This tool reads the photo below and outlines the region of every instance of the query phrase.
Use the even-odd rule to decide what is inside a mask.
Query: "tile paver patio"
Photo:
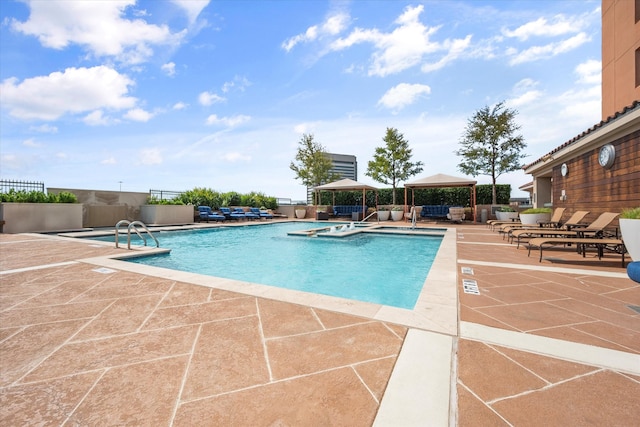
[[[122,249],[44,236],[0,234],[0,425],[373,425],[409,327],[332,310],[192,284],[181,280],[95,266],[95,258],[128,252]],[[448,423],[463,426],[490,425],[633,425],[640,417],[640,314],[629,307],[640,305],[640,287],[625,276],[617,255],[607,255],[601,262],[590,253],[585,259],[569,250],[552,251],[541,264],[521,246],[519,250],[482,225],[456,225],[457,238],[459,321],[513,332],[517,338],[503,345],[464,335],[466,329],[453,338],[457,366],[450,381],[455,391]],[[523,341],[533,336],[561,340],[610,353],[632,361],[630,369],[595,365],[531,350]],[[462,293],[462,279],[476,279],[480,295]],[[461,273],[461,267],[473,268],[473,274]]]

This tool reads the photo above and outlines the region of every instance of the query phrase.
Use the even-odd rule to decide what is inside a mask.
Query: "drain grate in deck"
[[[628,307],[633,310],[637,312],[638,313],[640,313],[640,306],[629,305]]]

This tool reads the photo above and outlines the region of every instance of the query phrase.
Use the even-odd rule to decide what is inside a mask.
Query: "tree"
[[[501,174],[518,170],[523,167],[519,160],[527,156],[521,152],[526,146],[523,136],[515,134],[521,127],[514,122],[517,111],[505,107],[503,101],[491,108],[487,106],[477,111],[468,122],[460,141],[461,148],[454,153],[463,157],[462,162],[458,164],[458,168],[464,173],[475,177],[480,174],[492,176],[492,203],[496,204],[497,199],[496,190],[496,180]]]
[[[327,156],[325,148],[319,143],[315,141],[313,134],[303,134],[299,144],[295,159],[297,163],[291,162],[290,167],[296,174],[296,179],[300,179],[307,188],[312,188],[339,178],[339,176],[331,172],[333,165],[331,159]],[[315,191],[314,193],[314,205],[315,203]]]
[[[403,134],[399,133],[397,129],[393,128],[387,128],[385,136],[382,140],[386,143],[386,147],[376,147],[373,160],[368,162],[367,172],[365,174],[376,181],[387,185],[391,184],[393,189],[392,198],[392,203],[396,205],[396,185],[414,175],[420,173],[423,169],[423,163],[419,161],[414,163],[410,161],[412,156],[412,151],[408,146],[408,141],[405,140]]]

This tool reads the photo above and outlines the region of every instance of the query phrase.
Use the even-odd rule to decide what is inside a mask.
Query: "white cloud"
[[[117,164],[117,161],[115,157],[111,156],[111,157],[105,159],[100,162],[101,164],[106,165],[113,165]]]
[[[172,2],[184,10],[189,18],[189,22],[192,23],[195,21],[203,9],[209,4],[209,0],[172,0]]]
[[[244,92],[247,87],[251,86],[251,82],[245,77],[239,76],[235,76],[233,80],[228,82],[225,82],[222,87],[222,92],[225,93],[229,92],[233,88],[234,88],[242,92]]]
[[[127,76],[119,73],[113,69],[105,66],[98,66],[91,68],[68,68],[63,72],[55,72],[48,75],[26,79],[19,83],[17,78],[10,78],[0,83],[0,98],[3,104],[8,107],[12,116],[23,119],[55,120],[67,113],[72,114],[87,112],[102,108],[118,110],[135,106],[136,98],[127,96],[129,86],[135,84]]]
[[[340,12],[328,16],[322,24],[309,27],[305,32],[292,37],[286,40],[281,44],[282,48],[288,52],[292,50],[298,43],[307,43],[315,41],[325,36],[333,36],[338,34],[344,30],[348,24],[350,18],[348,14]]]
[[[140,122],[146,122],[153,118],[154,114],[146,111],[140,108],[134,108],[136,109],[129,110],[123,117],[130,120]]]
[[[228,117],[219,117],[214,114],[208,117],[205,124],[210,125],[221,124],[229,127],[233,127],[241,124],[246,122],[250,120],[250,116],[243,115],[239,115]]]
[[[584,17],[566,17],[563,15],[555,15],[550,23],[546,18],[541,17],[534,21],[529,22],[520,26],[514,30],[503,29],[502,34],[507,37],[516,38],[521,41],[525,41],[532,37],[555,37],[570,34],[575,34],[582,30],[588,24]]]
[[[139,155],[140,159],[140,163],[144,165],[155,165],[162,164],[163,160],[160,149],[154,148],[150,148],[148,149],[144,149],[140,150],[140,154]]]
[[[175,110],[180,110],[184,109],[188,107],[188,104],[187,104],[183,102],[176,102],[178,103],[174,104],[172,108]]]
[[[58,127],[47,124],[42,124],[44,125],[37,126],[33,126],[29,128],[32,131],[43,133],[54,134],[58,133]]]
[[[429,86],[420,84],[413,84],[401,83],[387,91],[378,102],[378,104],[391,109],[401,109],[408,105],[412,104],[420,98],[430,94],[432,89]]]
[[[109,124],[109,119],[103,115],[103,111],[97,110],[90,113],[83,118],[83,122],[88,125],[91,126],[105,125]]]
[[[226,153],[220,157],[222,160],[233,163],[240,161],[244,161],[247,162],[251,161],[251,157],[247,155],[237,152],[229,152],[231,153]]]
[[[447,50],[447,54],[433,64],[425,64],[420,68],[424,72],[428,72],[437,70],[442,68],[460,57],[467,49],[470,45],[472,36],[468,35],[465,39],[456,39],[452,41],[447,40],[442,44]]]
[[[24,22],[12,20],[11,25],[13,29],[27,35],[36,36],[43,46],[55,49],[63,49],[72,44],[80,45],[97,57],[113,57],[119,61],[130,64],[145,62],[153,53],[152,45],[174,45],[180,42],[185,33],[172,34],[168,27],[149,24],[141,19],[131,20],[123,18],[126,8],[135,6],[135,0],[104,1],[77,1],[49,0],[47,1],[29,1],[30,14],[28,20]]]
[[[467,36],[463,39],[446,40],[442,42],[435,42],[430,39],[440,27],[427,27],[418,20],[424,9],[424,5],[414,7],[408,6],[404,11],[394,22],[398,25],[391,33],[383,33],[376,29],[369,30],[357,28],[345,37],[334,41],[331,45],[331,49],[336,51],[348,48],[360,43],[373,43],[375,50],[371,57],[371,63],[368,74],[372,76],[384,76],[397,73],[421,63],[425,56],[439,52],[444,51],[444,57],[433,64],[426,64],[423,71],[431,71],[442,67],[461,55],[467,48],[470,43],[471,36]]]
[[[534,61],[542,59],[547,59],[572,50],[590,41],[592,39],[585,33],[582,32],[570,38],[557,42],[550,43],[546,45],[530,47],[514,55],[510,62],[511,65],[515,65]]]
[[[226,101],[226,98],[220,96],[214,93],[206,92],[201,92],[198,98],[199,103],[204,106],[209,106],[215,103],[223,102]]]
[[[42,144],[41,144],[37,142],[32,138],[23,141],[23,145],[27,147],[36,148],[42,147]]]
[[[175,63],[173,62],[168,62],[170,63],[166,63],[161,66],[162,71],[164,71],[168,76],[172,77],[176,74],[175,67]]]
[[[575,71],[579,78],[578,81],[579,83],[590,84],[594,84],[601,85],[601,77],[602,65],[601,61],[595,60],[588,60],[585,62],[580,64],[576,67]]]

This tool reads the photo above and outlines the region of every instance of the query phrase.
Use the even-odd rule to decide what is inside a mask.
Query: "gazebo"
[[[438,174],[405,183],[405,213],[407,210],[407,189],[412,189],[412,205],[415,205],[415,198],[414,189],[419,188],[439,188],[462,187],[470,187],[470,205],[472,209],[473,217],[473,221],[476,222],[476,187],[477,181],[466,178],[457,177],[444,174]]]
[[[366,214],[366,190],[372,190],[376,191],[376,200],[377,198],[377,188],[366,184],[364,184],[347,178],[330,183],[325,184],[315,187],[315,190],[320,192],[323,191],[330,191],[333,193],[332,204],[335,205],[335,191],[360,191],[361,189],[363,195],[362,200],[363,214],[367,215]]]

